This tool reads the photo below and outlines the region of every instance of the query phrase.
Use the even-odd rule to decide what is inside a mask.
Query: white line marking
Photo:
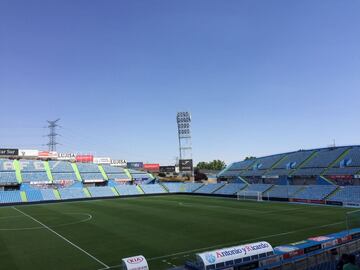
[[[59,237],[71,245],[96,261],[107,269],[111,268],[106,264],[95,257],[69,240],[52,229],[43,223],[31,216],[20,210],[15,207],[12,207],[12,208],[20,213],[36,222],[45,228]]]
[[[290,231],[282,233],[275,234],[262,236],[258,237],[230,243],[225,244],[221,244],[208,247],[195,249],[176,253],[166,255],[147,259],[147,261],[149,261],[163,259],[179,255],[192,253],[197,251],[201,251],[209,249],[217,248],[222,247],[226,245],[230,245],[239,244],[244,242],[260,240],[262,239],[269,238],[286,235],[292,234],[303,231],[312,230],[312,229],[330,227],[336,225],[342,224],[344,223],[342,220],[341,222],[337,222],[335,223],[318,226],[312,227],[307,228],[298,230]]]
[[[92,215],[87,213],[66,213],[69,214],[75,214],[87,216],[87,218],[81,220],[68,223],[58,224],[59,225],[50,226],[48,227],[54,228],[63,227],[67,226],[74,225],[86,222],[92,219]],[[44,227],[43,226],[40,226],[36,227],[29,227],[11,228],[0,228],[0,231],[20,231],[35,230],[44,229]],[[19,216],[0,217],[0,219],[11,218],[15,218],[24,217],[24,215],[17,215]],[[47,216],[49,215],[44,215]]]

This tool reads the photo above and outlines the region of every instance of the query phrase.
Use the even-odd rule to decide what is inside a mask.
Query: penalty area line
[[[28,214],[15,207],[11,207],[15,210],[25,216],[31,219],[42,226],[43,227],[62,239],[77,249],[91,258],[106,268],[103,269],[109,269],[110,267],[106,264],[80,247],[69,240],[46,225],[40,221]]]

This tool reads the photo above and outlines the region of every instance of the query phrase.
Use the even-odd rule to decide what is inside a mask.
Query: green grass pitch
[[[197,252],[263,240],[270,242],[274,246],[299,241],[311,236],[318,236],[346,229],[345,216],[349,209],[338,207],[333,207],[280,203],[239,201],[235,199],[180,195],[159,196],[73,202],[37,205],[28,205],[0,208],[0,255],[1,269],[54,269],[75,269],[94,270],[107,268],[118,269],[122,258],[135,255],[143,255],[149,260],[150,269],[157,270],[167,269],[173,266],[182,264]]]

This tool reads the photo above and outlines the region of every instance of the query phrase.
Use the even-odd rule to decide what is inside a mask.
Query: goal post
[[[263,200],[262,193],[263,192],[253,191],[240,191],[238,192],[237,193],[237,200],[246,200],[261,201]]]
[[[360,228],[360,210],[355,210],[346,213],[346,226],[348,231],[352,229]]]

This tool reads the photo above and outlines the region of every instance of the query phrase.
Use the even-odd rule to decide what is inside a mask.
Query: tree
[[[256,159],[256,157],[252,156],[248,156],[250,157],[246,157],[244,160],[244,161]]]
[[[225,168],[226,166],[225,162],[220,160],[214,160],[210,162],[199,162],[196,167],[197,169],[214,170],[221,170]]]

